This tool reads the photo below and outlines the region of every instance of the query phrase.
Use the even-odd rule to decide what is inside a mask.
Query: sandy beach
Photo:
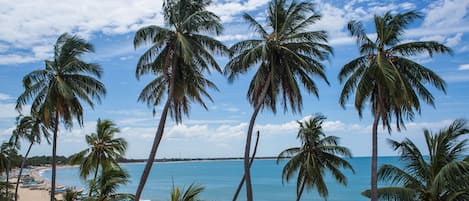
[[[41,177],[39,172],[43,170],[49,169],[51,167],[38,167],[33,169],[29,170],[29,175],[35,179],[37,181],[44,180],[43,186],[48,188],[42,189],[19,188],[18,193],[19,197],[18,198],[19,201],[46,201],[50,200],[50,198],[49,191],[45,189],[49,189],[51,185],[50,185],[49,181],[45,180]],[[57,201],[62,199],[62,195],[57,193],[56,197]],[[64,168],[66,167],[62,167],[60,168]]]

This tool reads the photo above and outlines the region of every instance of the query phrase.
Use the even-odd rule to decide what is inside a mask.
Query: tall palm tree
[[[280,102],[286,112],[289,108],[294,112],[301,112],[302,104],[301,84],[307,92],[318,96],[318,90],[312,76],[317,76],[328,83],[324,71],[325,67],[319,62],[328,59],[333,49],[327,45],[327,35],[325,31],[305,31],[309,26],[320,20],[321,16],[316,12],[312,3],[306,2],[297,2],[293,1],[289,4],[284,0],[273,0],[269,5],[265,28],[250,15],[246,13],[242,16],[258,34],[258,38],[238,42],[231,47],[232,57],[225,68],[225,72],[228,76],[228,80],[232,82],[241,74],[247,73],[252,68],[257,68],[255,74],[250,83],[247,95],[250,103],[253,107],[254,111],[251,117],[247,133],[244,157],[244,169],[246,180],[247,201],[253,200],[249,161],[252,133],[257,115],[263,109],[267,108],[276,114],[277,98],[281,98]]]
[[[346,185],[347,183],[347,177],[341,172],[340,168],[349,169],[354,171],[351,165],[341,157],[351,157],[351,152],[345,147],[337,145],[339,138],[334,136],[326,136],[322,128],[322,123],[326,118],[322,115],[317,115],[303,122],[298,121],[300,129],[299,129],[297,137],[301,142],[301,147],[295,147],[286,149],[279,154],[277,159],[277,163],[284,159],[289,158],[289,161],[284,166],[282,174],[282,179],[288,182],[298,171],[297,182],[297,201],[299,201],[305,187],[309,190],[315,187],[318,191],[321,197],[327,198],[328,194],[328,189],[324,181],[326,171],[330,172],[337,182]]]
[[[54,200],[56,180],[56,161],[57,139],[59,128],[59,122],[63,123],[66,129],[70,129],[73,125],[73,120],[76,119],[79,125],[83,127],[83,108],[81,102],[87,103],[92,109],[95,105],[94,100],[101,101],[101,98],[106,92],[104,85],[96,78],[101,78],[102,70],[98,64],[84,62],[81,58],[85,53],[94,52],[93,45],[80,38],[64,33],[58,38],[54,48],[54,55],[53,60],[45,60],[45,69],[36,70],[26,75],[23,79],[23,83],[25,90],[18,98],[16,108],[20,111],[29,101],[33,101],[31,106],[34,110],[38,111],[47,127],[53,126],[53,135],[52,158],[51,201]]]
[[[136,48],[146,44],[152,45],[140,58],[136,70],[137,79],[147,74],[153,74],[157,77],[143,89],[139,97],[139,101],[145,102],[155,110],[156,106],[161,103],[162,99],[167,96],[163,108],[151,151],[137,189],[136,199],[139,200],[153,163],[156,153],[162,138],[168,111],[177,123],[181,123],[183,114],[188,115],[191,102],[196,102],[207,109],[202,97],[212,100],[206,88],[217,89],[215,85],[204,77],[204,73],[210,73],[210,69],[221,72],[220,68],[211,53],[225,54],[228,50],[222,43],[209,36],[203,34],[219,35],[222,30],[220,19],[213,13],[206,10],[209,0],[166,0],[163,5],[164,19],[168,27],[150,26],[142,28],[135,33],[134,44]]]
[[[89,147],[86,149],[76,154],[72,157],[70,162],[72,165],[79,164],[80,176],[85,180],[91,173],[94,169],[94,174],[93,181],[95,181],[97,177],[100,165],[102,169],[108,166],[113,165],[118,166],[117,159],[124,157],[126,151],[127,145],[127,141],[123,138],[116,138],[115,134],[120,132],[120,131],[111,120],[104,120],[98,119],[96,127],[96,131],[90,135],[86,135],[85,139]],[[90,188],[89,197],[93,189]]]
[[[26,116],[20,115],[17,119],[17,124],[15,129],[10,139],[11,143],[12,142],[20,148],[20,143],[21,139],[25,139],[29,144],[28,148],[22,160],[16,184],[15,191],[15,201],[17,200],[18,196],[18,190],[21,177],[25,164],[31,149],[34,144],[40,144],[43,138],[50,144],[50,135],[49,130],[43,123],[38,114],[33,111],[30,116]]]
[[[426,67],[408,58],[423,53],[427,53],[431,56],[435,53],[451,53],[451,49],[434,41],[402,42],[405,28],[414,20],[422,17],[419,13],[411,11],[394,15],[388,12],[381,16],[375,15],[374,20],[376,35],[376,40],[370,39],[366,34],[362,23],[358,21],[352,21],[348,23],[348,29],[359,45],[360,57],[353,60],[343,66],[338,76],[341,83],[345,82],[340,97],[339,103],[344,107],[352,94],[355,99],[354,103],[360,117],[367,102],[370,103],[371,112],[374,117],[372,129],[372,151],[371,174],[371,200],[377,201],[377,138],[379,121],[391,133],[391,121],[394,116],[398,132],[404,124],[404,120],[413,120],[415,111],[421,112],[420,99],[429,104],[434,106],[434,97],[424,84],[428,83],[445,93],[445,82],[435,73]]]
[[[203,201],[199,198],[199,194],[205,189],[204,187],[193,184],[191,184],[186,190],[182,189],[182,191],[179,187],[175,187],[173,186],[171,193],[170,201]]]
[[[131,199],[132,200],[136,200],[133,195],[129,194],[116,193],[120,185],[126,185],[129,181],[129,174],[123,169],[119,167],[112,166],[108,166],[101,170],[101,174],[99,176],[95,181],[91,181],[91,185],[95,186],[96,196],[85,199],[85,201],[112,201],[127,200]]]
[[[463,158],[469,149],[468,144],[469,139],[461,137],[469,133],[469,128],[465,120],[459,119],[453,122],[449,127],[441,130],[437,133],[433,133],[427,129],[424,130],[426,149],[428,156],[422,154],[422,152],[410,139],[406,139],[401,142],[389,140],[394,150],[399,150],[400,154],[400,159],[405,167],[401,168],[391,164],[381,165],[378,175],[379,179],[385,182],[393,184],[398,186],[378,188],[380,200],[411,200],[432,201],[449,200],[458,201],[469,200],[469,156],[464,161]],[[366,191],[362,194],[369,195],[369,191]]]

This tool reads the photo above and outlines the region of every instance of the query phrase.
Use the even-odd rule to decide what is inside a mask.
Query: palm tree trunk
[[[171,78],[167,100],[165,104],[161,115],[160,120],[157,131],[156,132],[153,144],[150,154],[143,172],[136,192],[134,200],[139,201],[144,187],[150,173],[156,154],[158,148],[162,138],[166,121],[167,115],[174,92],[174,82],[173,78]]]
[[[236,201],[238,196],[245,181],[245,176],[243,173],[243,176],[239,184],[235,193],[235,195],[234,195],[232,200],[235,201]],[[250,162],[249,166],[251,167],[255,157],[257,150],[258,143],[259,139],[259,130],[257,133],[257,136],[254,149],[253,152]]]
[[[98,173],[99,166],[100,160],[98,159],[96,166],[95,175],[94,173],[93,182],[94,184],[96,181],[96,180]],[[93,188],[92,187],[93,185],[90,186],[90,190],[88,196],[89,197],[91,197],[92,192]]]
[[[14,200],[17,201],[18,197],[18,193],[19,185],[21,177],[25,164],[26,161],[32,147],[34,143],[32,141],[29,146],[27,152],[26,152],[24,157],[22,161],[19,173],[17,180],[15,189]]]
[[[51,197],[51,201],[54,201],[55,199],[56,178],[56,161],[57,143],[57,137],[59,122],[58,110],[56,110],[55,117],[55,125],[53,137],[53,142],[52,161],[52,170],[51,189],[50,193]]]
[[[307,182],[303,181],[302,185],[299,191],[298,192],[296,201],[299,201],[300,200],[305,187],[305,183]]]
[[[252,137],[252,133],[254,125],[256,118],[265,99],[268,89],[270,85],[271,78],[272,76],[270,72],[269,74],[266,81],[258,100],[256,104],[255,109],[251,117],[246,139],[245,151],[244,156],[244,168],[245,172],[244,175],[246,182],[246,189],[247,201],[253,201],[253,196],[251,179],[250,172],[250,149]]]
[[[380,115],[380,111],[379,107],[376,115],[375,113],[374,121],[372,127],[372,151],[371,172],[371,201],[377,201],[378,199],[377,176],[377,146],[378,148],[377,140],[378,136],[377,135],[377,131],[379,120]]]
[[[6,171],[6,196],[7,200],[9,196],[9,180],[10,164],[10,157],[8,156]]]

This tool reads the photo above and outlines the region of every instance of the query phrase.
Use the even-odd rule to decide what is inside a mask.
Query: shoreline
[[[49,179],[47,178],[42,177],[42,172],[51,169],[51,167],[47,166],[36,166],[29,170],[29,171],[28,175],[34,179],[36,181],[43,181],[39,186],[39,188],[30,188],[26,187],[26,188],[20,186],[18,190],[18,201],[29,201],[33,200],[38,201],[49,201],[50,199],[50,195],[49,190],[51,186]],[[56,167],[58,168],[56,169],[71,168],[76,167],[78,166],[65,165],[61,165]],[[63,199],[63,197],[62,193],[57,193],[55,196],[57,200],[59,200]]]

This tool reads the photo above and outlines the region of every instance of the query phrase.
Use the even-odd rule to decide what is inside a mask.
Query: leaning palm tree
[[[171,193],[170,201],[204,201],[199,198],[200,193],[205,189],[204,187],[193,184],[191,184],[186,190],[182,189],[182,191],[179,187],[175,187],[173,186]]]
[[[469,139],[462,136],[469,134],[469,128],[465,120],[460,119],[454,121],[450,126],[434,134],[430,131],[424,128],[427,155],[423,155],[421,151],[410,139],[406,139],[401,142],[389,140],[394,150],[399,150],[400,154],[400,159],[403,163],[403,168],[390,164],[382,165],[378,173],[379,180],[398,186],[378,188],[380,200],[406,200],[410,201],[415,200],[427,201],[448,200],[458,201],[469,200],[469,156],[464,161],[463,159],[469,148],[468,143]],[[369,196],[369,190],[362,193]]]
[[[127,141],[123,138],[116,138],[115,134],[120,132],[120,131],[111,120],[102,120],[98,119],[96,127],[96,131],[90,135],[86,135],[85,139],[89,147],[86,149],[74,155],[71,159],[70,163],[73,165],[80,164],[79,168],[80,172],[80,178],[85,179],[90,175],[93,170],[94,172],[94,176],[92,181],[95,181],[98,175],[98,171],[101,166],[102,170],[108,166],[113,165],[118,166],[117,159],[124,158],[127,146]],[[89,196],[91,196],[92,188],[90,188]]]
[[[356,38],[361,56],[344,65],[338,76],[341,83],[345,82],[340,97],[339,103],[345,108],[348,100],[353,93],[355,100],[354,104],[361,118],[363,109],[369,101],[371,112],[374,117],[372,129],[371,195],[371,200],[377,201],[377,152],[378,124],[380,123],[391,132],[391,122],[393,117],[399,132],[405,120],[413,120],[415,111],[421,111],[420,99],[429,104],[434,106],[434,97],[424,84],[429,84],[434,86],[445,93],[445,82],[435,73],[426,67],[408,58],[423,53],[428,53],[430,57],[435,53],[451,53],[451,49],[439,43],[432,41],[406,42],[402,43],[404,30],[413,20],[423,17],[418,13],[411,11],[405,13],[392,15],[389,11],[382,16],[375,16],[374,21],[377,36],[375,40],[370,39],[366,34],[362,23],[357,21],[348,22],[348,28],[352,36]]]
[[[282,179],[288,182],[298,171],[297,182],[297,201],[301,199],[302,194],[305,187],[309,190],[313,188],[316,188],[320,196],[326,198],[328,197],[328,189],[325,183],[324,179],[326,171],[330,172],[337,182],[344,185],[347,185],[347,177],[341,172],[340,168],[349,169],[354,172],[352,166],[345,160],[340,157],[351,157],[350,151],[345,147],[337,145],[339,138],[334,136],[326,136],[322,127],[323,122],[326,118],[322,115],[317,115],[303,122],[299,121],[298,122],[300,128],[297,137],[301,142],[301,147],[297,147],[289,148],[283,151],[278,155],[277,162],[278,163],[283,159],[288,158],[289,161],[285,164],[282,174]]]
[[[50,138],[49,129],[45,126],[40,118],[36,112],[32,111],[31,116],[26,116],[20,115],[17,119],[17,124],[15,129],[10,139],[11,143],[12,141],[19,149],[21,139],[25,139],[29,144],[28,148],[22,160],[16,184],[15,191],[15,201],[18,199],[18,190],[21,177],[25,164],[31,149],[34,144],[40,144],[43,138],[50,144]]]
[[[73,125],[73,120],[76,119],[79,125],[83,127],[83,108],[81,102],[84,102],[93,108],[95,104],[93,100],[101,101],[101,98],[106,92],[104,85],[97,78],[101,78],[102,70],[99,65],[81,60],[81,56],[94,50],[92,45],[81,38],[64,33],[58,38],[54,48],[54,55],[53,60],[45,60],[45,69],[36,70],[26,75],[23,79],[23,83],[25,91],[18,97],[17,102],[16,109],[20,111],[28,102],[32,101],[31,107],[41,115],[45,125],[49,127],[53,126],[52,160],[51,201],[54,200],[56,180],[56,161],[57,139],[60,122],[62,122],[66,129],[70,129]]]
[[[247,200],[252,201],[253,199],[250,170],[249,166],[250,162],[249,158],[254,124],[257,116],[260,111],[267,108],[276,114],[278,97],[285,112],[289,108],[294,112],[302,112],[302,103],[301,85],[305,88],[307,92],[318,96],[318,89],[312,77],[317,76],[328,83],[324,71],[325,67],[319,62],[328,59],[333,49],[327,45],[327,35],[325,31],[305,31],[309,26],[320,20],[321,16],[316,12],[312,3],[306,2],[298,2],[293,1],[288,5],[286,0],[273,0],[269,5],[265,28],[250,15],[246,13],[242,16],[254,29],[259,37],[239,42],[231,46],[232,57],[225,68],[225,72],[228,76],[228,80],[232,82],[241,74],[247,73],[252,68],[257,68],[254,76],[250,83],[247,94],[250,103],[253,107],[254,111],[251,117],[247,133],[244,157],[244,172],[246,183]]]
[[[129,181],[129,174],[123,169],[119,167],[108,166],[101,170],[101,173],[98,178],[94,181],[90,181],[90,186],[95,186],[94,191],[96,195],[92,197],[85,199],[85,201],[109,201],[130,200],[136,200],[133,195],[129,194],[116,193],[120,185],[126,185]]]
[[[211,53],[225,54],[228,49],[220,42],[204,34],[220,35],[222,28],[220,19],[213,13],[206,10],[209,0],[166,0],[163,5],[164,19],[168,27],[150,26],[142,28],[135,33],[134,44],[136,48],[146,44],[151,44],[150,48],[141,56],[137,65],[136,74],[138,79],[147,74],[153,74],[157,77],[143,89],[139,97],[139,101],[145,102],[155,110],[156,106],[166,97],[152,147],[136,193],[136,200],[140,199],[141,194],[153,164],[156,153],[162,138],[168,111],[177,123],[181,123],[183,114],[188,115],[191,102],[197,102],[207,110],[203,97],[212,100],[206,88],[217,89],[215,85],[204,77],[212,69],[221,72],[220,68]]]

